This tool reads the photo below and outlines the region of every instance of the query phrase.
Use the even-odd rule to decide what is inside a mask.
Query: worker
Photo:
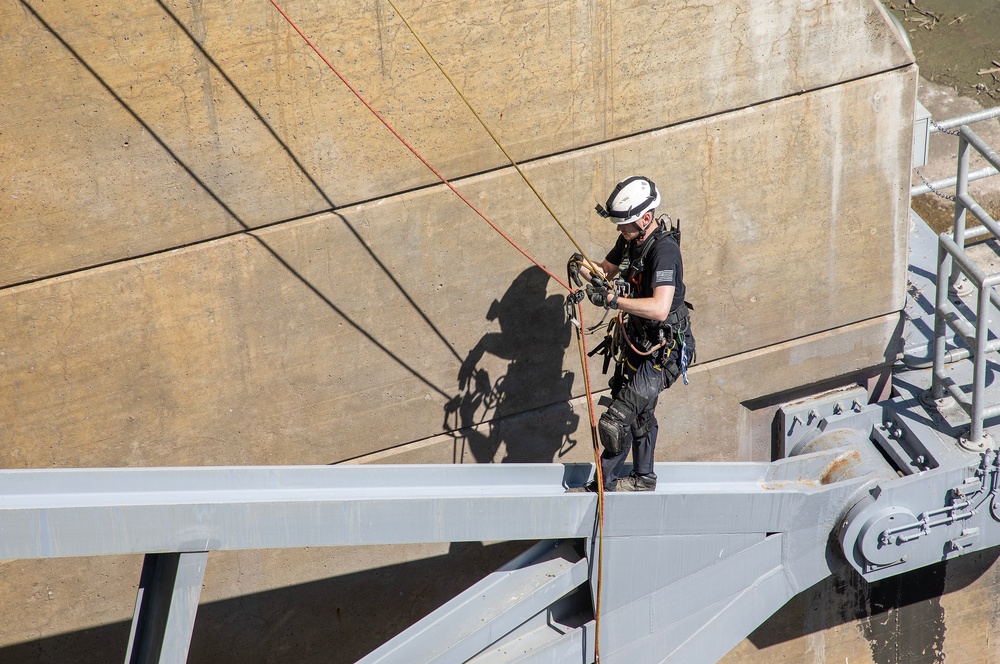
[[[660,392],[680,378],[687,384],[687,367],[694,361],[695,343],[690,324],[690,306],[685,300],[679,228],[674,228],[667,214],[657,220],[655,211],[662,199],[652,180],[642,176],[633,176],[619,182],[607,200],[606,207],[597,206],[598,213],[615,224],[620,236],[593,275],[581,254],[575,254],[569,261],[569,273],[578,286],[587,280],[586,293],[592,304],[620,312],[608,327],[608,337],[595,351],[606,355],[605,372],[611,359],[615,360],[615,373],[609,381],[613,401],[599,420],[598,431],[604,449],[600,460],[605,491],[651,491],[655,489],[654,456],[658,427],[654,412]],[[633,454],[633,468],[630,474],[623,474],[630,448]],[[588,487],[576,488],[597,491],[596,478]]]

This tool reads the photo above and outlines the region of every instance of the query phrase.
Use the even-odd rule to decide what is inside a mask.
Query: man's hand
[[[600,285],[591,285],[587,286],[587,293],[590,300],[594,305],[603,307],[606,309],[618,309],[618,294],[614,288],[609,286],[601,280]]]

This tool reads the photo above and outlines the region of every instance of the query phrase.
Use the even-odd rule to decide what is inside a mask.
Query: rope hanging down
[[[521,168],[480,115],[459,87],[433,54],[399,9],[393,0],[386,0],[433,63],[459,96],[473,115],[520,176],[546,210],[577,250],[583,257],[592,273],[597,274],[596,267],[573,236],[545,200]]]
[[[571,294],[574,290],[524,250],[497,226],[481,211],[454,187],[450,181],[423,157],[355,88],[274,0],[269,0],[283,18],[354,95],[411,153],[460,199],[513,247],[526,258]],[[577,315],[582,327],[576,331],[584,377],[593,448],[595,456],[596,478],[598,489],[598,507],[597,524],[598,536],[597,587],[595,607],[595,664],[600,663],[600,617],[603,546],[604,490],[599,454],[599,443],[587,357],[586,341],[582,329],[583,318],[581,302],[577,302]],[[391,0],[387,0],[432,61],[446,78],[498,147],[579,252],[583,255],[593,273],[597,272],[596,268],[576,241],[484,121],[403,16]]]
[[[278,4],[273,0],[269,0],[275,8],[316,54],[333,72],[365,107],[421,162],[444,184],[470,208],[508,242],[513,247],[565,289],[571,291],[570,287],[519,246],[470,201],[454,187],[452,183],[420,154],[357,90],[336,68]]]
[[[602,469],[600,461],[599,440],[594,410],[585,336],[581,301],[576,301],[578,325],[576,332],[581,365],[584,373],[586,393],[598,489],[597,542],[597,571],[595,609],[595,664],[600,664],[600,627],[602,587],[604,502],[604,487]],[[531,181],[517,162],[487,124],[454,80],[445,69],[397,6],[393,0],[387,1],[432,62],[449,83],[485,131],[580,254],[593,275],[598,274],[599,270]]]

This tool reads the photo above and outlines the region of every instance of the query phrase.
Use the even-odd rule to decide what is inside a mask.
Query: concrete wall
[[[581,366],[562,308],[563,291],[488,228],[385,131],[267,3],[3,2],[0,6],[0,71],[9,72],[0,105],[0,371],[0,463],[7,467],[531,461],[591,460]],[[589,255],[599,259],[614,239],[613,229],[591,211],[620,177],[639,172],[654,178],[665,194],[662,210],[682,220],[688,298],[694,303],[700,363],[689,387],[676,387],[661,401],[661,460],[768,459],[771,414],[783,396],[815,386],[866,380],[885,372],[904,296],[910,136],[916,69],[876,2],[713,2],[684,7],[636,1],[534,3],[453,1],[400,2],[401,8]],[[211,557],[194,661],[281,661],[283,649],[329,661],[330,645],[308,628],[315,619],[340,644],[334,661],[351,661],[450,595],[450,586],[415,581],[413,575],[494,568],[520,545],[444,546],[371,551],[242,552]],[[285,8],[371,103],[470,199],[557,275],[573,248],[384,2],[292,2]],[[0,659],[105,661],[124,644],[140,562],[129,559],[4,563]],[[374,599],[373,587],[403,594],[400,601]],[[602,390],[599,362],[589,369]]]

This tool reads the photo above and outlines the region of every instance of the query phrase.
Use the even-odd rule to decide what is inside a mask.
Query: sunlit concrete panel
[[[657,410],[660,431],[656,452],[658,461],[771,461],[770,426],[780,396],[823,377],[828,381],[822,388],[840,387],[864,382],[893,360],[892,340],[899,324],[899,314],[892,314],[730,358],[701,363],[689,372],[690,385],[678,383],[662,394]],[[355,459],[349,463],[467,463],[531,461],[544,454],[559,462],[594,462],[586,399],[580,396],[566,403],[549,405],[511,417],[490,421]],[[607,396],[607,379],[594,370],[595,399]],[[750,407],[759,404],[764,426],[758,426]],[[597,417],[604,410],[597,405]]]
[[[566,292],[505,242],[451,192],[440,186],[191,247],[6,290],[0,294],[4,411],[3,452],[9,466],[329,463],[563,401],[583,393],[583,375],[561,301]],[[683,221],[686,276],[702,362],[725,358],[885,315],[901,308],[905,262],[905,175],[900,150],[910,143],[902,112],[914,72],[906,70],[830,89],[536,162],[525,170],[588,251],[600,258],[615,231],[590,208],[622,174],[641,172],[663,184],[666,211]],[[572,246],[516,175],[509,169],[463,181],[459,188],[515,240],[559,275]],[[585,322],[597,322],[600,311],[586,305]],[[569,432],[579,423],[567,415],[561,425]],[[863,151],[874,159],[850,159]],[[813,383],[834,374],[816,373]]]
[[[12,73],[2,100],[4,158],[0,164],[6,234],[0,254],[0,284],[12,284],[156,251],[432,184],[437,179],[387,131],[266,1],[216,4],[41,2],[8,0],[1,5],[0,68]],[[627,0],[595,5],[568,0],[545,4],[461,2],[399,3],[404,13],[516,160],[534,159],[909,66],[912,60],[875,1],[711,3],[677,6]],[[455,177],[505,166],[505,158],[387,3],[292,3],[285,8],[364,97],[446,176]]]

